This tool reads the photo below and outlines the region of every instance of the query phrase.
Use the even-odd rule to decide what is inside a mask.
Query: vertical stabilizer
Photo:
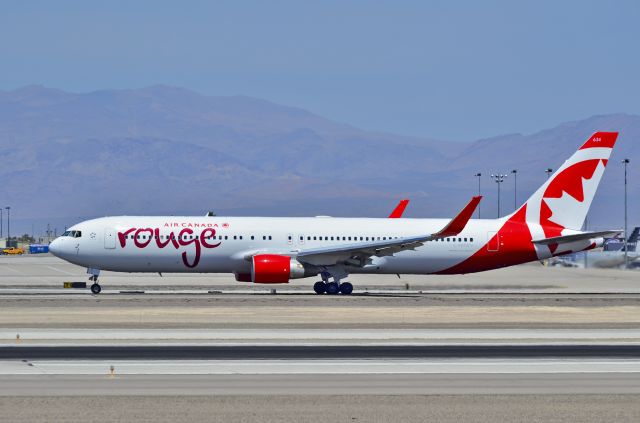
[[[618,132],[596,132],[530,197],[525,204],[527,222],[541,225],[546,238],[561,236],[565,229],[580,230],[587,214],[618,136]]]

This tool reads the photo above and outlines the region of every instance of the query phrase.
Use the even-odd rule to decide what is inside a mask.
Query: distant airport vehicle
[[[21,248],[14,247],[10,247],[2,250],[2,254],[5,255],[22,255],[24,252],[25,251]]]
[[[353,285],[343,280],[350,274],[461,274],[495,269],[601,247],[605,238],[621,231],[584,232],[580,231],[617,138],[617,132],[596,132],[513,214],[495,219],[470,219],[482,197],[473,197],[454,219],[360,218],[221,217],[130,216],[108,217],[85,221],[73,226],[49,246],[53,254],[70,262],[87,268],[93,294],[101,291],[98,279],[101,270],[128,272],[159,272],[233,273],[238,281],[269,284],[287,283],[292,279],[320,276],[313,289],[319,294],[351,294]]]
[[[32,254],[48,253],[49,251],[49,246],[45,244],[33,244],[29,245],[29,253]]]

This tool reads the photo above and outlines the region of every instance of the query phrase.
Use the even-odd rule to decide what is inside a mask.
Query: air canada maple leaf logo
[[[595,159],[581,161],[570,166],[554,177],[545,191],[543,195],[540,213],[540,221],[546,237],[552,237],[561,236],[564,229],[580,229],[585,217],[592,198],[595,194],[600,178],[604,171],[607,160]]]

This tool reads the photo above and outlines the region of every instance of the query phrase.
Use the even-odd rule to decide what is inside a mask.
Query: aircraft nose
[[[49,252],[50,252],[55,256],[59,257],[59,255],[61,251],[61,242],[62,242],[60,238],[56,238],[50,243],[49,248]]]

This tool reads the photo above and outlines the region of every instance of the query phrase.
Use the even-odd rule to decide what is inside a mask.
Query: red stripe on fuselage
[[[490,240],[479,250],[470,257],[458,264],[442,271],[435,273],[440,274],[457,274],[472,273],[505,267],[513,265],[537,260],[538,258],[532,240],[532,236],[526,221],[526,204],[516,213],[502,226],[494,237]],[[489,251],[488,244],[498,245],[498,251]]]

